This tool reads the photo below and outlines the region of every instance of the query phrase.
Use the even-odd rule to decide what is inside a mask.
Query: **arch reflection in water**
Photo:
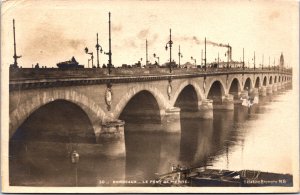
[[[117,174],[124,173],[124,160],[112,160],[99,156],[97,152],[100,147],[97,143],[93,128],[87,115],[80,107],[73,103],[63,100],[57,100],[43,106],[30,115],[18,129],[10,140],[9,154],[10,156],[10,185],[17,185],[60,186],[73,186],[77,185],[82,186],[94,186],[98,185],[97,178],[103,178],[111,176],[111,172],[116,172],[115,177],[123,177]],[[71,162],[70,153],[76,149],[80,156],[77,165]],[[112,169],[104,168],[106,163],[114,163],[116,168]]]

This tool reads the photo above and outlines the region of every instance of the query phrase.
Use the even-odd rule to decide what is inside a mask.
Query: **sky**
[[[38,62],[41,66],[55,67],[58,62],[69,60],[73,55],[80,64],[87,66],[89,56],[84,51],[85,46],[94,53],[94,64],[96,64],[96,33],[99,33],[99,42],[105,52],[108,52],[108,12],[111,12],[112,34],[112,62],[116,67],[125,64],[133,64],[142,58],[142,64],[145,64],[146,52],[145,40],[148,39],[148,59],[152,64],[156,60],[153,56],[154,52],[159,57],[161,65],[169,60],[169,51],[164,50],[169,39],[169,29],[172,29],[172,58],[178,63],[178,49],[180,44],[182,56],[181,63],[192,62],[191,57],[195,58],[199,65],[201,60],[201,50],[204,50],[204,39],[217,43],[228,44],[232,47],[232,58],[236,61],[242,60],[242,52],[245,48],[245,65],[253,66],[253,55],[256,54],[256,64],[261,64],[264,55],[264,65],[269,66],[269,57],[271,66],[278,63],[281,52],[284,56],[286,66],[293,67],[298,65],[299,25],[299,8],[298,1],[286,0],[260,0],[252,1],[240,0],[210,1],[206,0],[168,1],[159,0],[147,1],[135,1],[77,0],[45,0],[41,1],[35,0],[9,0],[2,2],[1,15],[2,65],[8,67],[13,61],[13,39],[12,20],[15,19],[16,25],[17,54],[23,57],[17,60],[19,65],[23,67],[30,67]],[[219,52],[220,61],[226,61],[225,53],[228,50],[224,47],[218,47],[207,44],[207,61],[212,62],[216,60]],[[100,57],[100,64],[108,64],[108,56],[102,53]]]

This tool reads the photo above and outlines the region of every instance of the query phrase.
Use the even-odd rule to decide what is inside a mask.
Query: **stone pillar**
[[[259,89],[257,88],[252,88],[250,91],[250,96],[253,97],[260,95],[259,94]]]
[[[281,89],[281,83],[279,83],[281,82],[277,83],[277,91],[280,91]]]
[[[273,93],[276,92],[277,92],[277,84],[273,84],[272,89]]]
[[[172,107],[165,110],[165,114],[162,120],[162,124],[163,130],[164,132],[173,133],[179,133],[181,132],[180,115],[180,108],[176,107]]]
[[[268,85],[270,86],[267,86],[266,91],[267,89],[267,94],[272,94],[273,93],[272,89],[272,85]]]
[[[248,91],[247,90],[243,90],[242,92],[241,90],[240,97],[240,98],[244,99],[248,99]]]
[[[229,110],[234,110],[234,104],[233,95],[227,94],[226,95],[222,97],[222,108],[220,109]]]
[[[284,87],[284,83],[281,82],[280,85],[281,83],[281,89],[282,89],[286,88]]]
[[[261,86],[263,87],[260,87],[259,91],[259,95],[262,96],[266,96],[267,95],[267,91],[265,86]]]
[[[213,100],[207,99],[203,99],[205,100],[202,100],[200,107],[199,105],[200,114],[200,118],[207,119],[213,119]]]
[[[101,153],[106,156],[117,157],[125,157],[126,153],[125,145],[124,132],[124,128],[125,122],[121,120],[114,120],[112,121],[104,122],[101,127],[101,131],[97,140],[97,144],[101,144]]]

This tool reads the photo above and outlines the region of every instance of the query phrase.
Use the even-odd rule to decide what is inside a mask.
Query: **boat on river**
[[[264,172],[251,170],[232,171],[228,170],[216,169],[208,169],[203,167],[197,168],[185,168],[177,167],[169,173],[163,174],[158,176],[158,184],[161,186],[201,186],[230,187],[248,187],[271,186],[293,186],[293,179],[292,175],[288,174],[284,174]]]

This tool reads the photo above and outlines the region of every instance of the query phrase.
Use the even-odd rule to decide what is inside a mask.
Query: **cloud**
[[[32,58],[38,61],[40,58],[47,57],[59,56],[64,53],[74,53],[79,50],[83,50],[86,45],[86,41],[82,39],[68,37],[64,32],[64,30],[53,25],[52,24],[50,29],[47,24],[42,24],[36,28],[33,32],[31,36],[24,40],[25,46],[24,55],[30,56]]]
[[[175,38],[175,40],[180,41],[188,42],[192,44],[198,44],[196,45],[204,44],[204,40],[200,40],[195,36],[183,36]]]
[[[281,14],[277,11],[273,11],[269,16],[269,20],[273,20],[279,17],[280,15]]]
[[[115,32],[121,32],[123,28],[124,27],[120,24],[116,25],[112,25],[112,31]]]
[[[149,33],[149,29],[144,29],[140,31],[137,35],[138,38],[141,39],[146,39]]]

